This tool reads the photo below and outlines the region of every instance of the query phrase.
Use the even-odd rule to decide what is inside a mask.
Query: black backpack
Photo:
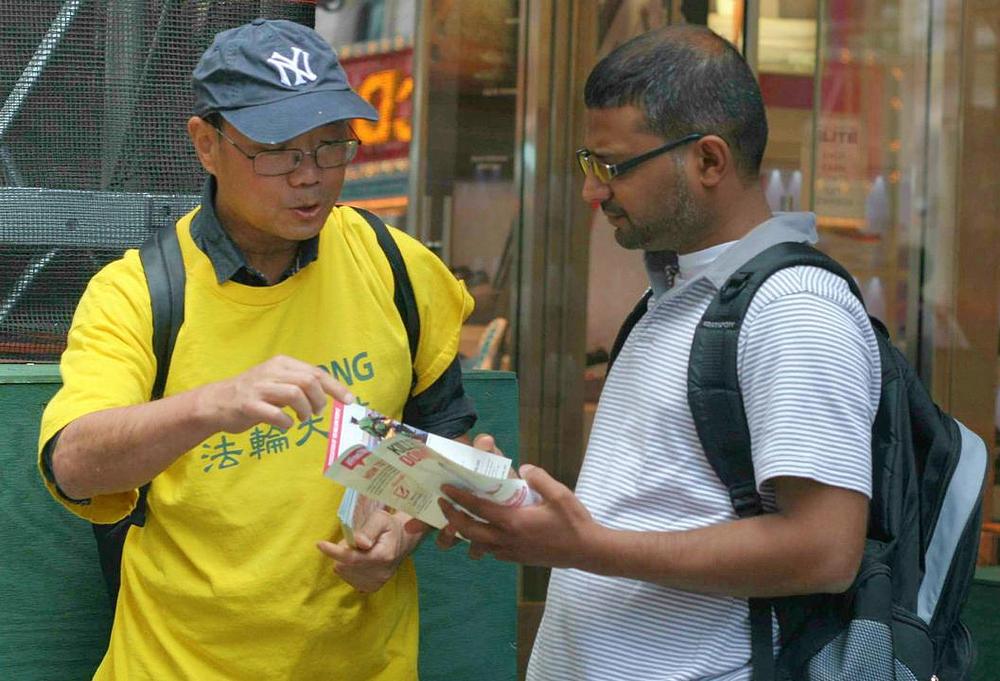
[[[969,678],[975,661],[974,641],[959,616],[970,589],[978,553],[982,497],[986,478],[987,454],[984,441],[936,406],[904,356],[892,345],[883,323],[871,318],[879,348],[882,373],[881,398],[872,433],[873,493],[864,555],[856,580],[845,593],[750,600],[753,681],[904,681],[962,681]],[[835,261],[807,244],[782,242],[748,261],[729,277],[703,315],[694,335],[688,374],[688,399],[701,443],[714,470],[725,485],[739,518],[763,513],[751,462],[751,443],[737,376],[737,341],[744,316],[757,289],[777,270],[807,264],[842,276],[858,299],[863,299],[853,277]],[[628,317],[615,342],[610,358],[617,356],[631,329],[647,308],[648,292]],[[780,651],[775,659],[772,649],[772,611],[779,622]]]
[[[184,315],[184,295],[186,275],[176,231],[173,224],[160,229],[143,243],[139,250],[151,298],[153,329],[152,345],[157,362],[156,375],[151,393],[151,401],[162,397],[175,343]],[[377,240],[392,269],[394,284],[394,302],[406,329],[412,365],[415,360],[420,333],[420,322],[413,291],[404,260],[397,245],[382,220],[372,213],[358,208],[351,208],[364,217],[375,233]],[[115,523],[92,525],[97,545],[102,572],[114,611],[120,586],[121,558],[124,544],[130,525],[144,526],[146,518],[146,498],[151,484],[147,483],[140,488],[136,506],[129,516]]]

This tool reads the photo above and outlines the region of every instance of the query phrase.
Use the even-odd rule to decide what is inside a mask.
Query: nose
[[[314,153],[310,152],[304,154],[301,162],[297,168],[288,174],[288,182],[293,186],[310,186],[319,182],[323,171],[316,163]]]
[[[610,185],[604,183],[597,179],[593,173],[588,173],[585,177],[582,193],[582,198],[589,203],[600,203],[608,199],[612,196]]]

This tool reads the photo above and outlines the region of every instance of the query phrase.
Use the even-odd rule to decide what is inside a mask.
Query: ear
[[[708,135],[695,142],[694,149],[697,159],[697,172],[699,180],[704,188],[709,188],[717,187],[726,176],[736,171],[735,162],[732,152],[727,142],[717,135]]]
[[[192,116],[187,123],[188,133],[200,161],[205,170],[214,176],[216,167],[216,150],[218,146],[218,135],[214,127],[198,116]]]

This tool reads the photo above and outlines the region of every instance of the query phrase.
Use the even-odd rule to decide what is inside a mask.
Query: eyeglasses
[[[591,151],[585,148],[581,148],[576,151],[576,157],[580,167],[585,176],[592,174],[602,183],[607,184],[613,179],[634,168],[644,162],[674,149],[682,145],[702,138],[706,135],[702,133],[691,133],[681,138],[668,142],[661,146],[637,156],[617,164],[610,164],[596,159]]]
[[[264,176],[278,176],[290,174],[300,166],[306,156],[312,156],[318,168],[327,169],[345,166],[355,157],[360,143],[359,139],[340,140],[322,143],[311,152],[298,149],[288,149],[266,150],[251,154],[246,151],[217,127],[217,132],[244,156],[252,161],[254,170],[258,174]]]

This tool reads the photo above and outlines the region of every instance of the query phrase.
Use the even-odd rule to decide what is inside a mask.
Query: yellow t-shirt
[[[124,549],[121,587],[109,649],[94,679],[294,680],[331,679],[396,681],[415,679],[418,630],[416,578],[409,559],[377,594],[360,594],[334,574],[331,560],[316,550],[315,540],[343,537],[335,514],[344,489],[322,476],[329,414],[300,422],[284,432],[265,424],[239,434],[219,433],[181,456],[150,485],[146,526],[130,528]],[[318,259],[278,285],[254,288],[229,281],[218,285],[210,260],[190,239],[191,213],[176,224],[187,275],[184,321],[175,346],[164,394],[170,395],[233,376],[280,353],[326,368],[362,401],[398,418],[409,393],[412,378],[408,339],[392,298],[392,272],[369,224],[350,208],[337,208],[321,232]],[[64,385],[44,411],[39,448],[72,420],[95,411],[147,402],[155,374],[149,295],[138,253],[133,249],[92,279],[77,308],[61,365]],[[421,322],[415,395],[435,381],[456,356],[461,324],[472,310],[472,298],[439,259],[405,234],[392,229],[412,282]],[[124,518],[134,506],[138,491],[99,496],[82,505],[67,501],[46,481],[52,495],[71,511],[87,520],[106,523]]]

